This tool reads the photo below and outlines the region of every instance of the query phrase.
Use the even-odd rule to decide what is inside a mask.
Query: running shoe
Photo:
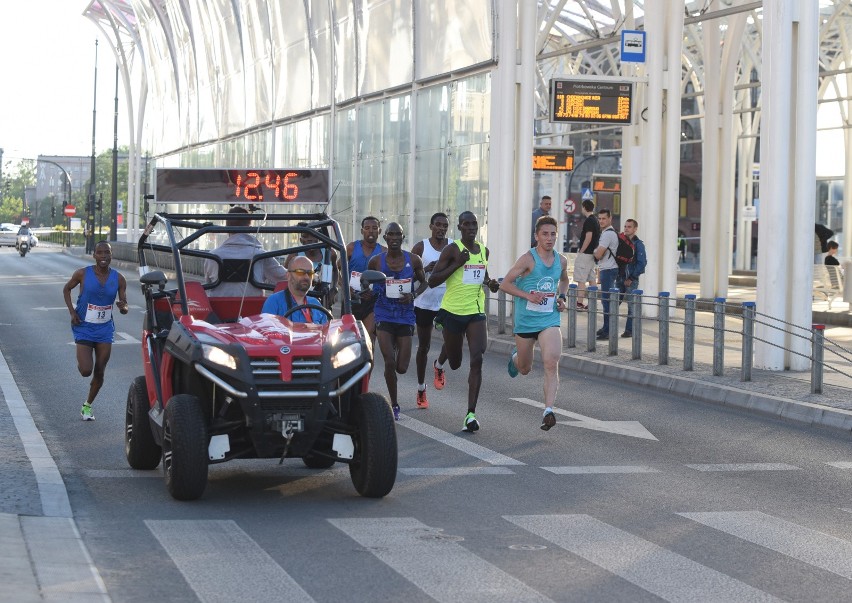
[[[519,372],[517,368],[513,359],[514,356],[517,352],[517,348],[513,348],[512,352],[508,361],[507,370],[510,377],[515,378]]]
[[[479,430],[480,426],[473,412],[468,412],[464,420],[463,431],[470,432],[475,432]]]
[[[425,409],[429,408],[429,403],[426,395],[426,391],[425,389],[421,391],[419,389],[417,392],[417,400],[416,402],[417,408]]]
[[[445,370],[437,367],[437,359],[433,363],[434,375],[434,379],[433,383],[436,390],[440,390],[444,388],[445,384]]]
[[[395,421],[399,421],[400,419],[400,414],[401,410],[399,406],[395,405],[396,406],[392,406],[393,415]]]
[[[93,421],[96,419],[93,415],[91,405],[84,403],[81,408],[80,413],[83,421]]]
[[[543,430],[547,431],[556,424],[556,419],[554,413],[551,411],[546,411],[543,416],[542,423],[540,427]]]

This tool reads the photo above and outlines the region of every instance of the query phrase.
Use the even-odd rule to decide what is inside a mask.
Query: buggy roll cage
[[[308,234],[317,239],[316,243],[286,247],[287,255],[314,249],[332,249],[337,252],[341,268],[340,273],[343,314],[352,314],[349,290],[350,275],[344,240],[338,222],[324,213],[286,214],[262,214],[263,221],[282,222],[286,221],[304,223],[304,226],[296,225],[227,226],[212,224],[209,220],[225,220],[234,218],[233,214],[223,213],[194,214],[157,212],[153,216],[140,237],[137,248],[140,271],[144,274],[148,267],[145,256],[145,251],[156,251],[172,255],[182,313],[189,316],[182,262],[182,255],[218,260],[218,256],[212,252],[186,248],[190,244],[206,234],[218,233],[275,234]],[[158,224],[163,224],[170,245],[147,241]],[[249,276],[255,264],[260,260],[281,255],[282,249],[258,253],[250,259]],[[174,232],[175,227],[183,227],[193,231],[178,242]],[[330,227],[336,239],[332,238],[325,233]]]

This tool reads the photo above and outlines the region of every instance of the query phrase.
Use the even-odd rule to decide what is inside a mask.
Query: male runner
[[[414,301],[418,342],[416,358],[417,376],[418,380],[417,407],[425,409],[429,406],[426,391],[425,377],[428,354],[430,350],[434,320],[440,307],[447,286],[443,284],[436,288],[429,288]],[[444,248],[453,241],[446,237],[449,221],[446,214],[439,212],[432,215],[429,226],[432,236],[416,243],[412,249],[412,253],[418,255],[422,260],[427,278],[433,270]],[[433,364],[434,376],[433,383],[436,390],[442,390],[445,384],[445,375],[444,364],[448,358],[443,344],[439,356]]]
[[[372,290],[360,291],[360,274],[366,270],[368,263],[372,257],[387,250],[377,242],[381,229],[379,220],[371,215],[361,220],[361,228],[362,240],[347,243],[347,257],[349,262],[350,276],[350,284],[353,316],[357,319],[361,320],[374,342],[376,337],[374,311],[375,300]]]
[[[429,279],[429,286],[436,288],[446,282],[447,287],[435,323],[443,326],[444,343],[451,370],[457,370],[461,364],[463,339],[467,338],[470,357],[470,366],[468,382],[468,408],[463,423],[463,431],[474,432],[481,428],[475,413],[482,377],[482,362],[487,343],[487,328],[484,310],[485,295],[483,285],[496,293],[500,283],[495,279],[490,279],[487,272],[489,250],[476,240],[478,229],[477,217],[469,210],[459,214],[458,225],[461,238],[444,249]]]
[[[75,341],[78,370],[83,377],[92,377],[87,398],[81,409],[82,421],[93,421],[92,404],[103,384],[105,369],[110,358],[115,329],[113,318],[113,303],[118,295],[117,307],[122,314],[127,314],[126,281],[122,274],[109,267],[111,262],[111,245],[105,241],[99,241],[95,246],[93,256],[95,264],[75,271],[63,288],[63,296],[71,317],[71,323]],[[80,289],[76,307],[72,304],[71,291],[79,285]]]
[[[535,234],[537,245],[518,258],[500,285],[500,289],[517,298],[514,307],[514,330],[516,347],[508,362],[508,373],[513,379],[519,373],[527,375],[532,367],[534,344],[538,341],[544,368],[544,390],[545,408],[540,429],[548,430],[556,424],[553,408],[559,383],[558,365],[561,354],[562,342],[559,313],[566,308],[565,295],[570,281],[567,271],[567,258],[553,251],[557,240],[557,222],[553,217],[544,216],[537,219]]]
[[[379,345],[384,361],[384,373],[395,421],[399,421],[400,411],[397,396],[397,374],[405,374],[410,363],[411,345],[415,322],[414,301],[418,294],[426,290],[426,280],[421,259],[416,255],[401,250],[404,237],[403,230],[399,224],[391,221],[386,228],[384,237],[387,244],[387,251],[371,258],[368,265],[369,269],[382,271],[387,277],[385,283],[374,286],[376,331]],[[419,286],[415,291],[414,280],[419,281]]]

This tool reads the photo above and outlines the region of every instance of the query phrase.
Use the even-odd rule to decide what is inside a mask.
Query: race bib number
[[[462,281],[463,284],[474,285],[482,285],[484,282],[486,270],[486,265],[478,265],[468,264],[464,266]]]
[[[386,297],[392,299],[400,299],[404,294],[408,294],[412,292],[412,278],[404,279],[389,279],[386,280]]]
[[[90,323],[99,324],[109,322],[112,318],[112,306],[100,306],[92,304],[87,304],[86,314],[84,321]]]
[[[548,313],[553,312],[555,304],[556,294],[554,293],[544,293],[544,297],[538,304],[531,301],[527,301],[526,309],[529,311],[544,313]],[[530,291],[530,293],[534,293],[536,291]]]
[[[356,271],[351,271],[350,280],[350,288],[356,291],[361,291],[361,273]]]
[[[323,264],[321,271],[321,278],[322,282],[328,283],[332,283],[333,272],[333,268],[331,264]]]

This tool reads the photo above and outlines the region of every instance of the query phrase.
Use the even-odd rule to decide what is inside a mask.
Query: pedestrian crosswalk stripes
[[[469,440],[447,432],[408,416],[396,424],[397,426],[409,429],[419,434],[437,441],[490,464],[507,466],[516,465],[524,465],[525,463],[479,445]]]
[[[668,601],[776,601],[774,597],[749,585],[599,520],[587,515],[546,515],[504,516],[505,519],[526,530]]]
[[[686,464],[687,467],[698,471],[707,472],[737,472],[760,471],[785,471],[800,470],[800,468],[795,466],[783,463],[728,463],[724,464]]]
[[[852,462],[827,462],[826,464],[833,467],[841,469],[852,469]]]
[[[828,571],[848,579],[852,579],[852,543],[833,536],[822,533],[758,511],[737,511],[735,512],[710,512],[678,513],[682,516],[717,530],[734,536]]]
[[[313,601],[309,594],[232,520],[146,520],[145,524],[171,558],[199,599],[204,602],[221,601]]]
[[[329,519],[332,524],[370,551],[375,556],[436,601],[450,603],[458,601],[492,603],[546,602],[550,599],[463,547],[458,540],[428,526],[413,518],[377,518],[373,519]]]
[[[512,475],[516,472],[504,467],[440,467],[436,468],[399,468],[399,472],[405,475],[414,476],[463,476],[494,475]]]
[[[732,577],[719,570],[732,560],[716,563],[702,555],[701,563],[650,540],[588,514],[543,514],[539,515],[504,515],[502,519],[527,533],[667,601],[776,601],[773,595],[745,582],[743,576]],[[524,581],[476,552],[483,546],[482,533],[446,533],[441,525],[429,525],[414,517],[327,518],[331,525],[435,601],[532,602],[547,601],[554,595]],[[193,520],[148,520],[144,521],[201,601],[236,600],[312,600],[308,592],[233,521]],[[759,511],[672,512],[672,522],[681,517],[715,530],[725,538],[734,537],[852,581],[852,543]],[[563,568],[551,566],[550,571],[566,572],[566,582],[582,579],[574,562],[567,557]],[[542,551],[549,548],[522,538],[527,551]],[[516,544],[519,539],[511,533],[502,542]],[[339,544],[344,551],[353,545]],[[706,543],[706,533],[699,538]]]
[[[613,465],[611,466],[572,466],[550,467],[541,467],[541,469],[558,475],[601,474],[619,474],[642,473],[660,473],[660,470],[645,466],[630,466],[626,465],[620,466]]]

